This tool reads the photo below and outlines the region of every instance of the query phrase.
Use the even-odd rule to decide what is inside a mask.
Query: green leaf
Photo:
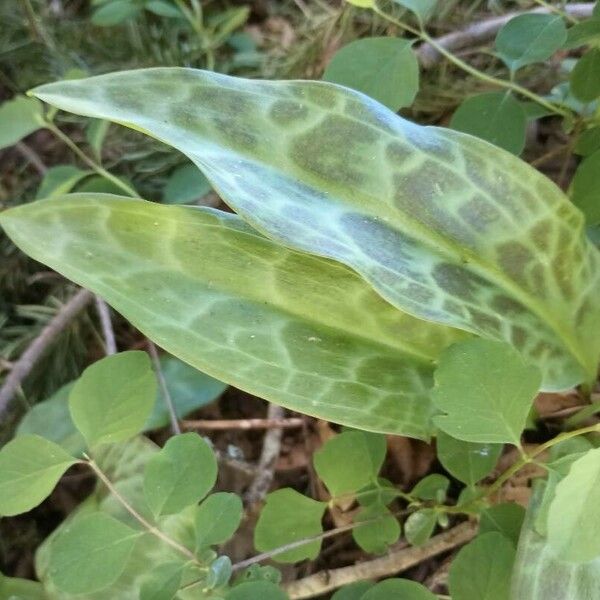
[[[159,16],[171,18],[183,18],[184,15],[178,7],[172,3],[165,0],[150,0],[144,3],[144,8],[149,11]]]
[[[180,587],[184,565],[180,562],[169,562],[154,567],[140,587],[140,600],[172,600],[176,595]]]
[[[515,71],[524,66],[538,62],[542,62],[551,57],[564,43],[567,39],[567,32],[565,24],[561,16],[554,14],[547,14],[529,13],[516,16],[506,23],[498,32],[495,43],[498,54],[511,70]]]
[[[209,570],[207,574],[206,585],[209,589],[219,588],[225,586],[230,580],[232,573],[232,566],[231,559],[227,556],[220,556],[210,564]]]
[[[587,452],[573,463],[568,475],[557,484],[555,496],[550,506],[548,517],[548,541],[560,559],[572,562],[588,562],[600,556],[600,447]]]
[[[193,69],[149,69],[48,85],[34,90],[37,96],[65,110],[99,118],[106,118],[146,132],[186,153],[204,172],[222,198],[250,224],[285,246],[334,259],[355,269],[391,304],[426,320],[447,324],[489,338],[508,341],[543,369],[544,390],[564,389],[595,377],[600,353],[600,305],[596,300],[600,283],[599,255],[584,233],[582,216],[557,186],[524,162],[486,143],[453,130],[413,125],[360,93],[323,82],[275,82],[240,79]]]
[[[401,528],[398,520],[383,504],[371,504],[360,509],[354,518],[355,522],[368,521],[364,524],[358,526],[352,530],[352,534],[355,541],[365,552],[377,554],[382,554],[387,550],[388,546],[397,542],[401,532]]]
[[[400,600],[437,600],[437,597],[421,584],[413,581],[402,579],[387,579],[377,584],[368,590],[361,600],[391,600],[392,598]]]
[[[188,414],[215,401],[226,390],[228,385],[199,371],[195,368],[175,357],[163,354],[160,358],[161,371],[163,375],[177,415],[181,419],[185,418]],[[169,410],[159,389],[152,413],[145,426],[145,430],[152,430],[168,425],[170,421]]]
[[[50,575],[55,585],[62,591],[73,594],[93,593],[107,587],[116,580],[123,571],[136,542],[141,534],[108,515],[101,513],[94,513],[82,518],[63,530],[53,543],[50,565]]]
[[[314,455],[314,466],[318,476],[323,480],[333,498],[356,492],[375,480],[384,462],[387,447],[384,436],[357,431],[347,431],[336,436],[327,441]]]
[[[101,160],[102,148],[111,122],[101,119],[92,119],[86,127],[85,134],[86,140],[92,149],[95,157],[97,160]]]
[[[418,482],[411,491],[411,495],[422,500],[432,500],[440,503],[444,502],[450,483],[447,477],[439,474],[429,474]]]
[[[241,500],[237,494],[220,492],[211,495],[203,501],[197,509],[195,521],[196,537],[196,548],[201,549],[213,545],[221,544],[229,540],[239,527],[243,514],[243,508]]]
[[[540,385],[540,374],[537,368],[526,363],[517,351],[507,344],[480,339],[475,339],[453,345],[442,354],[435,376],[436,385],[433,391],[434,404],[446,415],[434,417],[434,422],[439,428],[455,438],[469,442],[488,443],[505,443],[520,444],[520,437],[525,425],[527,416]]]
[[[534,487],[533,496],[528,506],[527,513],[520,540],[512,575],[512,598],[531,600],[567,599],[572,600],[592,600],[600,587],[600,558],[586,563],[568,563],[557,558],[554,550],[545,538],[537,533],[534,525],[538,518],[541,498],[544,486],[542,481],[538,480],[539,484]]]
[[[89,175],[91,171],[84,171],[71,165],[58,165],[48,169],[43,178],[36,194],[36,199],[47,198],[62,195],[71,191],[81,180]]]
[[[388,480],[384,478],[378,477],[373,482],[358,490],[356,494],[356,498],[361,506],[368,506],[372,504],[380,504],[387,506],[401,494],[396,487]]]
[[[600,48],[592,48],[584,56],[580,58],[571,73],[570,80],[571,90],[574,96],[579,100],[586,103],[593,101],[600,96]]]
[[[213,450],[197,433],[190,432],[174,436],[167,441],[163,449],[150,459],[144,472],[144,492],[146,500],[155,517],[177,513],[186,507],[197,503],[208,494],[216,482],[218,469]]]
[[[394,309],[350,270],[334,262],[293,252],[265,239],[234,216],[214,210],[183,206],[169,207],[132,199],[73,195],[67,198],[23,205],[0,214],[3,227],[21,247],[104,298],[139,329],[172,354],[215,378],[294,410],[352,426],[425,438],[430,435],[432,406],[428,396],[432,378],[431,363],[443,346],[461,337],[461,333],[421,321]],[[266,286],[264,281],[277,281],[276,287]]]
[[[453,129],[476,136],[517,155],[521,153],[524,147],[527,119],[524,109],[518,101],[514,99],[512,95],[502,92],[490,92],[472,96],[463,101],[452,117],[450,125]]]
[[[412,49],[412,42],[404,39],[388,37],[371,37],[353,41],[337,51],[324,72],[323,80],[345,86],[366,94],[394,111],[412,104],[419,87],[419,70],[416,56]]]
[[[26,136],[43,127],[43,122],[42,105],[37,99],[18,96],[16,98],[3,102],[0,106],[0,149],[11,146]]]
[[[330,600],[362,600],[364,593],[373,587],[374,583],[366,581],[361,581],[343,587],[333,594]]]
[[[10,516],[26,512],[38,505],[51,493],[58,481],[69,467],[78,461],[68,454],[58,445],[37,435],[28,434],[19,436],[8,443],[0,449],[0,516]]]
[[[73,386],[72,382],[62,387],[49,398],[34,405],[25,415],[17,427],[16,435],[35,434],[57,444],[73,456],[79,456],[85,449],[85,441],[74,425],[70,416],[68,400],[69,394]]]
[[[20,578],[7,577],[0,573],[0,598],[8,600],[47,600],[47,596],[44,592],[43,586],[38,582]]]
[[[478,536],[459,551],[451,564],[449,572],[449,587],[452,600],[507,600],[511,597],[510,592],[511,573],[515,557],[515,549],[512,542],[499,533],[491,532]]]
[[[288,600],[286,594],[276,585],[272,583],[264,581],[250,582],[243,583],[234,587],[227,593],[226,600]]]
[[[566,49],[573,49],[591,43],[596,43],[600,42],[600,20],[593,19],[590,19],[577,23],[568,29],[566,42],[562,45]]]
[[[437,523],[437,514],[435,510],[426,508],[417,511],[409,515],[405,522],[404,527],[405,537],[410,544],[416,546],[420,546],[429,540],[434,530]]]
[[[481,514],[479,530],[480,535],[490,532],[497,532],[513,542],[516,548],[525,516],[525,510],[521,505],[510,502],[495,505],[485,509]]]
[[[103,5],[92,14],[91,21],[94,25],[106,27],[120,24],[128,20],[137,15],[140,11],[140,6],[130,0],[114,0]]]
[[[199,169],[194,165],[183,165],[175,170],[168,179],[163,192],[163,202],[167,204],[186,204],[191,203],[201,198],[212,190],[210,183]]]
[[[392,0],[397,4],[409,10],[415,14],[421,23],[426,22],[433,13],[438,3],[438,0]]]
[[[119,195],[123,193],[122,189],[112,181],[101,176],[90,176],[77,187],[77,192],[82,193],[98,193]],[[122,179],[126,184],[132,185],[129,181]]]
[[[87,368],[72,388],[69,399],[71,415],[73,421],[86,440],[89,446],[105,443],[112,443],[128,439],[141,431],[152,409],[156,394],[157,385],[148,354],[140,351],[129,351],[106,357]]]
[[[575,145],[574,152],[585,157],[594,153],[598,150],[600,150],[600,126],[595,126],[584,131],[577,140]]]
[[[578,167],[573,179],[571,189],[571,196],[574,204],[585,214],[587,222],[591,225],[600,223],[600,178],[597,176],[600,168],[600,148],[583,160]]]
[[[254,543],[257,550],[264,552],[321,534],[323,530],[321,521],[327,506],[325,502],[318,502],[307,497],[290,488],[284,488],[269,494],[259,517],[254,533]],[[293,563],[306,559],[313,559],[318,556],[321,546],[321,540],[316,540],[272,557],[277,562]]]
[[[478,443],[466,442],[451,436],[443,431],[439,431],[436,437],[436,447],[438,459],[447,471],[456,478],[470,486],[472,486],[489,474],[496,464],[504,447],[500,444]]]

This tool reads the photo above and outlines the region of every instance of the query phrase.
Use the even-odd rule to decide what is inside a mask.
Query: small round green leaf
[[[492,506],[484,510],[481,514],[479,530],[480,535],[490,532],[497,532],[513,542],[515,548],[518,543],[521,530],[525,516],[525,510],[521,505],[510,502],[506,502]]]
[[[574,150],[576,154],[586,157],[592,154],[598,150],[600,150],[600,126],[595,126],[584,131],[577,140]]]
[[[371,483],[375,480],[383,464],[386,452],[386,442],[384,436],[377,434],[359,431],[346,431],[328,440],[314,455],[314,464],[316,472],[326,485],[333,497],[354,493]]]
[[[352,530],[352,534],[355,541],[365,552],[376,554],[384,553],[387,550],[388,546],[397,542],[401,532],[401,528],[398,520],[384,505],[372,504],[371,505],[361,508],[355,517],[355,522],[368,521],[362,525],[358,526]]]
[[[203,501],[197,509],[195,521],[196,543],[198,549],[205,548],[209,546],[224,543],[232,537],[239,526],[243,513],[243,507],[240,497],[233,493],[220,492],[211,495]]]
[[[149,11],[159,16],[170,18],[182,18],[183,14],[176,4],[173,3],[166,0],[150,0],[144,3],[144,8]]]
[[[584,159],[577,169],[572,182],[571,191],[571,197],[573,202],[584,214],[588,224],[593,225],[600,223],[600,178],[598,175],[600,172],[600,150],[598,150]]]
[[[139,5],[129,0],[113,0],[103,5],[92,14],[91,21],[94,25],[107,27],[117,25],[137,15],[141,9]]]
[[[336,53],[327,67],[323,76],[323,80],[342,85],[364,93],[375,99],[394,111],[412,104],[418,90],[419,82],[418,62],[409,41],[400,38],[384,37],[374,37],[356,40],[345,46]]]
[[[83,435],[89,446],[104,443],[113,443],[125,440],[141,432],[154,404],[157,387],[155,376],[148,355],[140,351],[128,351],[103,358],[86,369],[72,388],[69,399],[71,416],[76,426]]]
[[[512,569],[515,557],[515,549],[511,541],[499,533],[491,532],[476,537],[473,541],[461,549],[451,564],[449,574],[449,587],[452,600],[506,600],[510,598],[510,588]]]
[[[201,198],[211,191],[212,188],[209,182],[200,170],[194,164],[188,164],[180,167],[175,170],[168,179],[163,192],[163,202],[167,204],[185,204],[193,202]]]
[[[411,491],[411,495],[422,500],[432,500],[440,503],[444,502],[450,482],[447,477],[439,474],[429,474],[418,482]]]
[[[426,508],[417,511],[411,514],[406,520],[404,526],[405,536],[407,540],[411,545],[418,546],[423,545],[431,536],[435,528],[437,521],[437,514],[435,510]]]
[[[490,92],[469,97],[458,107],[453,116],[450,124],[453,129],[476,136],[517,155],[524,149],[527,117],[522,105],[509,94],[500,92]]]
[[[144,474],[144,495],[148,505],[155,517],[177,513],[185,508],[198,502],[211,490],[216,481],[218,469],[216,460],[213,450],[198,434],[191,432],[171,437],[163,448],[148,461]]]
[[[437,600],[437,597],[421,584],[413,581],[402,579],[389,579],[381,582],[371,588],[362,596],[361,600],[390,600],[394,599],[401,600]]]
[[[6,444],[0,451],[0,516],[10,516],[26,512],[38,505],[51,493],[58,481],[69,467],[76,463],[76,459],[65,452],[61,447],[50,441],[37,435],[27,434],[18,437]]]
[[[415,14],[421,23],[425,23],[427,20],[433,13],[438,3],[438,0],[392,0],[397,4],[409,10]]]
[[[42,104],[38,99],[19,96],[11,100],[3,102],[0,106],[0,149],[11,146],[16,143],[24,137],[43,127],[42,114]]]
[[[465,441],[481,443],[510,443],[518,445],[528,414],[541,383],[539,369],[526,363],[520,354],[510,344],[483,339],[473,339],[452,345],[441,354],[435,376],[435,386],[432,393],[434,404],[447,414],[434,417],[435,424],[451,436]]]
[[[600,20],[594,19],[589,19],[584,21],[577,23],[568,29],[567,34],[567,39],[563,46],[566,49],[573,49],[589,43],[600,43]]]
[[[442,431],[438,431],[436,445],[438,459],[447,471],[456,478],[470,486],[475,484],[489,474],[496,464],[503,448],[502,444],[476,443],[466,442],[455,438]]]
[[[284,488],[269,494],[259,517],[254,533],[254,542],[257,549],[262,552],[270,551],[283,546],[321,534],[323,530],[321,521],[327,506],[325,502],[319,502],[305,496],[290,488]],[[279,554],[273,557],[275,561],[289,563],[296,562],[306,559],[314,559],[318,555],[321,545],[321,540],[316,540]]]
[[[140,590],[140,596],[139,600],[172,600],[176,595],[180,587],[183,569],[185,565],[180,562],[169,562],[154,567],[142,583]]]
[[[52,543],[50,553],[49,573],[53,583],[60,591],[72,594],[90,594],[107,587],[117,579],[125,569],[127,561],[137,540],[143,534],[132,529],[105,513],[96,512],[77,519],[66,527]]]
[[[284,592],[276,585],[272,583],[264,581],[257,581],[243,583],[232,588],[226,596],[226,600],[289,600]]]
[[[337,591],[331,598],[331,600],[362,600],[364,593],[374,586],[374,582],[364,581],[360,581],[355,583],[345,586]]]
[[[210,589],[219,588],[225,586],[230,580],[232,573],[232,564],[231,559],[227,556],[220,556],[210,564],[206,579],[206,586]]]
[[[496,39],[496,47],[498,54],[511,70],[515,71],[523,66],[546,60],[563,45],[567,38],[567,32],[564,21],[560,16],[553,14],[528,13],[516,16],[503,26],[498,33]]]
[[[574,96],[579,100],[586,103],[594,100],[600,96],[600,48],[592,48],[578,60],[571,74],[570,80],[571,90]]]

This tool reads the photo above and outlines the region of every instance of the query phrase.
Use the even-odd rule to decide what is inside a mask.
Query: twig
[[[254,480],[252,482],[245,496],[246,502],[251,506],[261,501],[268,491],[274,476],[274,471],[275,463],[279,455],[282,436],[282,428],[273,428],[268,430],[264,438],[262,450]],[[284,417],[284,408],[274,404],[269,404],[267,418],[270,420],[282,420]]]
[[[21,141],[16,144],[15,147],[20,154],[25,157],[34,168],[38,171],[39,175],[44,176],[48,169],[36,151],[35,151],[25,143]]]
[[[501,27],[514,17],[526,12],[545,13],[549,12],[547,8],[540,7],[526,11],[513,12],[496,17],[476,22],[458,31],[436,38],[435,42],[446,50],[453,52],[485,42],[494,37]],[[429,43],[423,43],[417,50],[418,57],[422,67],[428,69],[439,63],[442,57],[441,53]],[[585,18],[591,16],[594,3],[575,3],[564,7],[565,12],[572,17]]]
[[[104,337],[105,347],[105,351],[107,355],[112,355],[117,353],[117,348],[114,330],[111,319],[109,307],[106,303],[100,296],[96,295],[95,298],[96,307]]]
[[[69,325],[76,315],[88,305],[94,297],[89,290],[81,289],[65,304],[61,308],[14,364],[0,389],[0,415],[5,413],[14,393],[31,371],[39,358],[65,328]]]
[[[168,388],[160,362],[156,346],[149,338],[147,342],[148,349],[154,365],[155,371],[161,390],[161,394],[166,405],[169,413],[171,424],[172,433],[176,435],[181,433],[181,429],[173,401]]]
[[[329,570],[325,570],[305,578],[287,584],[283,587],[291,600],[300,600],[321,595],[353,582],[368,579],[374,579],[389,576],[406,570],[432,557],[464,544],[473,538],[477,530],[477,524],[473,522],[466,522],[455,527],[432,538],[424,546],[404,548],[391,552],[387,555],[373,560],[346,567]]]
[[[242,419],[214,420],[203,419],[193,420],[182,420],[181,425],[184,429],[195,430],[232,430],[237,429],[242,430],[271,429],[275,428],[288,429],[301,428],[303,425],[303,419],[298,417],[293,418],[273,419],[266,418],[262,419],[258,418]]]

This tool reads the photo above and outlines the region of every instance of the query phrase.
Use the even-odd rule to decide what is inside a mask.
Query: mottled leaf
[[[85,80],[54,83],[35,89],[35,95],[64,110],[119,122],[149,134],[181,150],[200,167],[222,197],[251,224],[283,244],[345,263],[360,273],[388,301],[412,314],[496,339],[508,340],[543,369],[543,389],[562,389],[595,377],[600,349],[600,305],[597,301],[600,273],[598,252],[585,238],[583,218],[557,186],[526,163],[478,139],[455,131],[412,124],[362,94],[323,82],[274,82],[240,79],[192,69],[153,69],[100,76]]]
[[[332,262],[285,249],[260,236],[235,216],[204,208],[161,205],[123,198],[76,195],[25,205],[0,213],[0,222],[18,245],[40,260],[102,296],[137,327],[171,353],[215,378],[292,409],[356,427],[428,438],[432,408],[429,398],[432,363],[443,347],[463,334],[413,318],[394,309],[349,269]]]

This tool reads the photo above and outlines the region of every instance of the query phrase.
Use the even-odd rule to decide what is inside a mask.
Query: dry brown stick
[[[276,461],[279,455],[283,430],[280,428],[273,428],[268,430],[264,438],[263,445],[255,476],[245,496],[246,502],[251,506],[256,504],[262,500],[268,491],[274,476],[274,469]],[[272,420],[282,420],[284,417],[284,408],[274,404],[269,404],[267,419]]]
[[[81,289],[65,304],[61,308],[14,364],[0,389],[0,415],[5,413],[16,390],[31,371],[38,360],[45,351],[55,340],[58,336],[85,307],[90,303],[94,296],[89,290]]]
[[[376,579],[393,575],[406,570],[432,557],[464,544],[473,538],[477,530],[477,524],[473,522],[466,522],[432,538],[424,546],[403,548],[391,552],[387,555],[373,560],[346,567],[323,571],[302,579],[287,584],[283,587],[291,600],[301,600],[321,595],[345,585],[362,580]]]
[[[547,13],[548,9],[541,7],[525,11],[513,12],[496,17],[476,22],[462,29],[437,38],[435,41],[449,51],[456,51],[483,43],[494,37],[501,27],[514,17],[526,12]],[[441,54],[430,44],[424,43],[417,50],[418,57],[422,67],[430,68],[436,65],[442,58]],[[576,3],[564,6],[564,11],[572,17],[585,18],[590,16],[594,7],[594,3]]]
[[[293,418],[273,419],[265,418],[233,419],[221,420],[217,419],[213,420],[206,419],[188,420],[181,421],[182,428],[189,430],[233,430],[237,429],[242,430],[271,429],[275,428],[288,429],[301,428],[303,425],[303,419],[298,417]]]

